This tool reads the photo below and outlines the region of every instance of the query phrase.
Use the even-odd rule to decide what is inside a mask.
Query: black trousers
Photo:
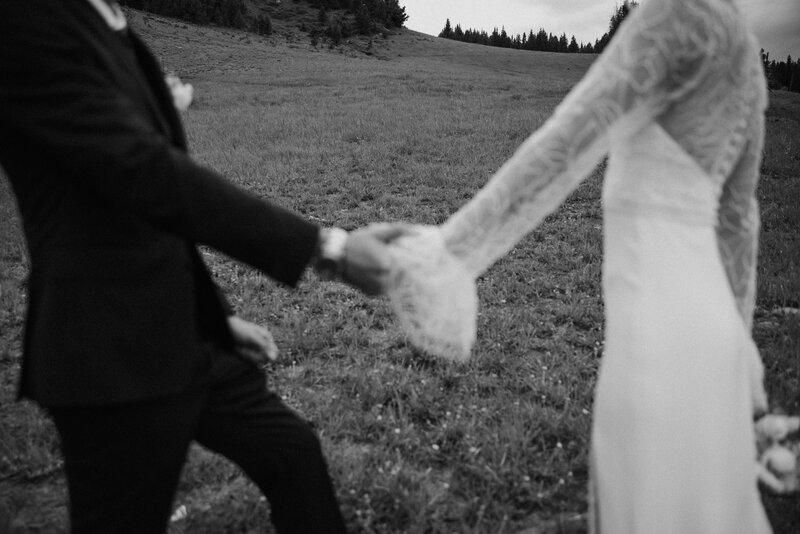
[[[163,533],[167,528],[175,492],[190,443],[194,440],[238,464],[259,487],[270,502],[273,522],[279,533],[340,533],[345,529],[318,439],[308,425],[282,403],[279,397],[266,389],[264,376],[258,368],[234,355],[218,351],[213,354],[211,369],[195,386],[178,396],[128,405],[49,409],[60,435],[70,498],[70,515],[73,533]]]

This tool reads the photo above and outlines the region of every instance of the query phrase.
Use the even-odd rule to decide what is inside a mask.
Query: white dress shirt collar
[[[128,26],[124,14],[116,2],[111,6],[103,0],[88,0],[91,5],[95,8],[100,15],[106,22],[111,29],[115,31],[123,30]]]

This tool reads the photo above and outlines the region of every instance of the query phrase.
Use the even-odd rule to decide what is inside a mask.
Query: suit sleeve
[[[230,183],[216,173],[192,161],[183,150],[175,146],[142,114],[103,68],[79,32],[58,19],[45,24],[28,21],[33,17],[15,16],[12,3],[12,13],[0,22],[0,129],[41,149],[41,158],[50,158],[66,179],[75,180],[75,186],[91,192],[91,197],[117,209],[134,213],[154,226],[193,242],[206,244],[262,270],[279,281],[292,285],[298,280],[314,251],[318,230],[316,226],[290,211],[264,201]]]

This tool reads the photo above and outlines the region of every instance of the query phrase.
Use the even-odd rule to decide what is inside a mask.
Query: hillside
[[[328,43],[313,44],[307,32],[301,29],[311,16],[305,4],[293,4],[292,10],[283,10],[274,21],[275,32],[267,37],[248,32],[210,26],[201,26],[134,10],[127,11],[131,24],[156,51],[166,70],[190,77],[206,73],[268,71],[280,61],[301,61],[313,57],[315,61],[341,61],[330,57],[341,56],[365,60],[372,59],[414,64],[422,75],[429,68],[434,72],[453,72],[454,76],[473,75],[477,81],[483,78],[496,78],[500,75],[525,76],[554,83],[566,90],[574,84],[593,61],[594,55],[535,52],[497,48],[442,39],[403,28],[370,37],[354,36],[344,40],[340,46],[333,47]],[[376,71],[392,67],[374,63]]]
[[[209,25],[249,31],[261,35],[277,34],[286,36],[300,31],[306,34],[314,44],[329,43],[333,46],[339,46],[342,40],[354,36],[370,37],[379,34],[385,35],[392,29],[402,28],[407,18],[404,7],[395,0],[294,0],[290,1],[276,0],[175,0],[166,3],[159,0],[119,0],[124,7],[202,25]]]

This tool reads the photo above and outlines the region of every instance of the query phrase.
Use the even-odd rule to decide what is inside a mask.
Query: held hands
[[[391,242],[407,232],[407,225],[396,223],[376,223],[349,233],[344,246],[344,251],[341,261],[341,270],[340,275],[343,280],[368,295],[378,295],[384,292],[391,269],[391,262],[387,245]]]
[[[244,320],[236,316],[228,316],[228,323],[239,354],[244,358],[258,365],[265,363],[267,360],[274,361],[278,358],[278,349],[272,335],[268,329],[253,323]]]
[[[377,295],[383,293],[392,268],[388,244],[405,233],[408,225],[382,223],[372,224],[349,233],[339,228],[328,228],[321,230],[319,240],[317,256],[315,260],[315,267],[319,275],[324,279],[339,279],[369,295]]]
[[[398,237],[407,233],[407,225],[383,223],[370,225],[352,232],[339,235],[341,249],[335,252],[335,273],[344,281],[369,295],[381,294],[384,290],[391,266],[387,244]],[[277,360],[279,352],[271,332],[265,327],[249,322],[237,316],[228,316],[228,323],[239,355],[257,365]],[[325,264],[318,258],[317,268]]]

